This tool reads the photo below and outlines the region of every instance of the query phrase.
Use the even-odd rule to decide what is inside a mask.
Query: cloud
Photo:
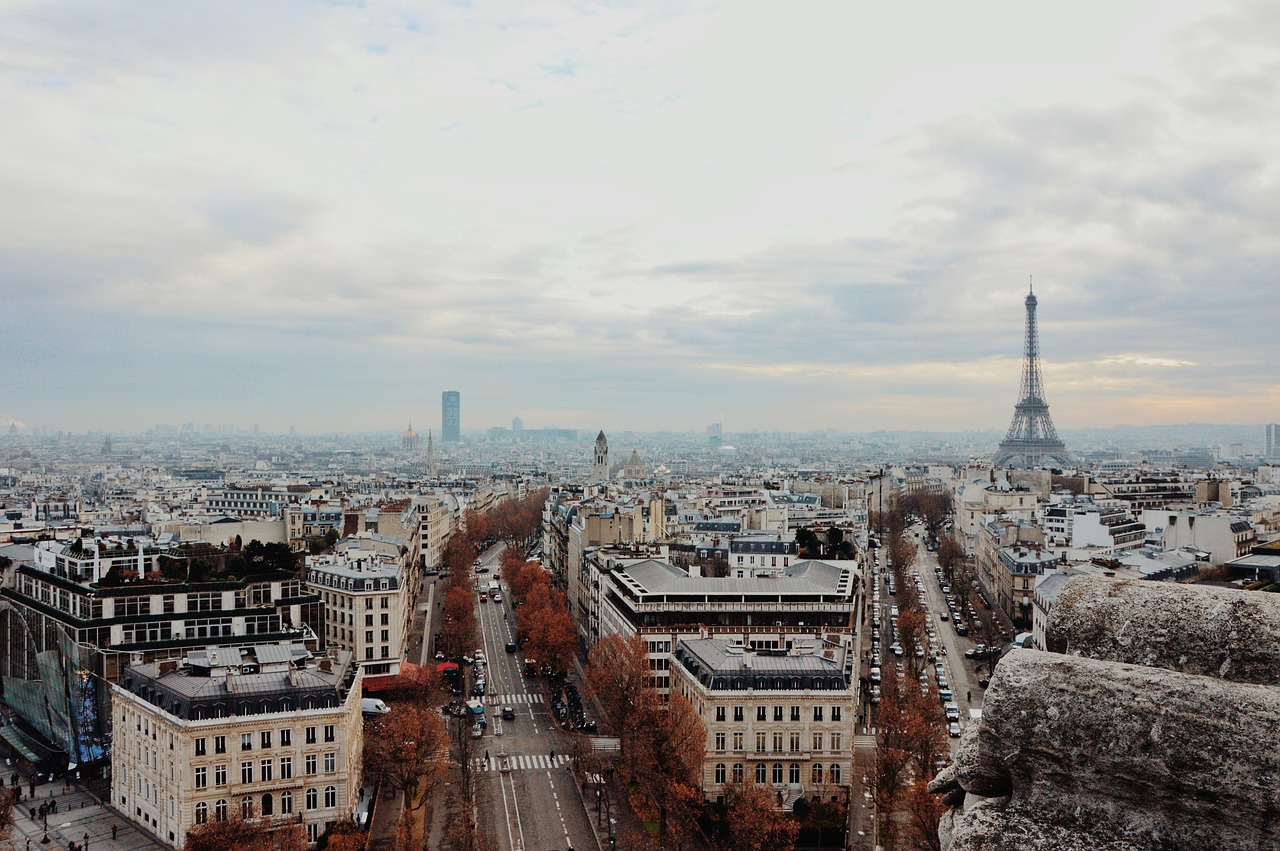
[[[0,172],[0,294],[14,319],[10,347],[24,371],[8,404],[24,421],[87,428],[84,410],[138,428],[183,409],[209,410],[208,385],[247,420],[294,422],[286,404],[339,426],[376,426],[366,413],[398,409],[426,423],[441,388],[463,388],[471,423],[507,422],[511,410],[558,412],[562,425],[695,428],[721,411],[741,423],[866,428],[931,427],[944,403],[956,428],[1003,428],[1017,388],[1025,280],[1035,274],[1048,391],[1062,424],[1132,420],[1127,402],[1141,393],[1152,416],[1177,418],[1177,406],[1239,420],[1263,419],[1258,400],[1276,399],[1270,320],[1280,306],[1275,102],[1280,15],[1266,3],[1083,3],[1061,11],[1000,2],[978,9],[931,5],[926,29],[914,10],[823,4],[782,11],[760,4],[415,5],[374,4],[173,6],[13,5],[0,12],[0,106],[7,118]],[[48,391],[71,374],[77,379],[85,406]],[[343,389],[339,409],[312,398],[322,387]],[[141,372],[152,390],[118,381]]]

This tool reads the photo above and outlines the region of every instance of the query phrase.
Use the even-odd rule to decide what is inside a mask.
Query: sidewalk
[[[14,806],[14,824],[11,839],[12,847],[18,851],[35,848],[66,849],[74,842],[77,846],[86,845],[89,851],[104,849],[126,849],[130,851],[161,849],[166,847],[108,807],[81,782],[72,781],[69,786],[62,779],[36,784],[34,798],[28,796],[30,780],[23,774],[20,784],[23,791],[23,800]],[[32,813],[40,804],[52,800],[57,800],[58,811],[48,814],[46,831],[42,820],[32,817]],[[4,794],[11,794],[9,776],[15,769],[3,765],[5,780]],[[112,838],[112,825],[117,827],[116,838]]]

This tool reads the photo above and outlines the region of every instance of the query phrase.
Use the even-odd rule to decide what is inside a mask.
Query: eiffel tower
[[[1011,424],[993,459],[994,466],[1037,467],[1052,461],[1062,465],[1070,464],[1070,456],[1058,435],[1050,417],[1048,404],[1045,400],[1040,364],[1036,314],[1037,300],[1031,288],[1025,300],[1026,318],[1020,397],[1016,405]]]

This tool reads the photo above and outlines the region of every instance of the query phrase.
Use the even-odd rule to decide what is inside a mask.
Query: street
[[[519,653],[506,652],[506,645],[515,642],[515,617],[503,584],[501,602],[479,602],[481,593],[495,578],[501,551],[493,547],[482,559],[491,572],[475,574],[478,626],[486,660],[487,686],[484,698],[489,724],[477,748],[479,773],[478,794],[479,821],[487,835],[493,837],[501,848],[511,851],[559,848],[599,848],[572,772],[570,737],[560,732],[552,720],[540,688],[543,681],[522,677]],[[515,720],[503,720],[503,707],[511,707]]]

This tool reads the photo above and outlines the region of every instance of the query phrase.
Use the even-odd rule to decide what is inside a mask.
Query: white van
[[[390,713],[390,707],[383,701],[379,699],[367,698],[361,700],[362,713],[366,718],[371,717],[376,717]]]

